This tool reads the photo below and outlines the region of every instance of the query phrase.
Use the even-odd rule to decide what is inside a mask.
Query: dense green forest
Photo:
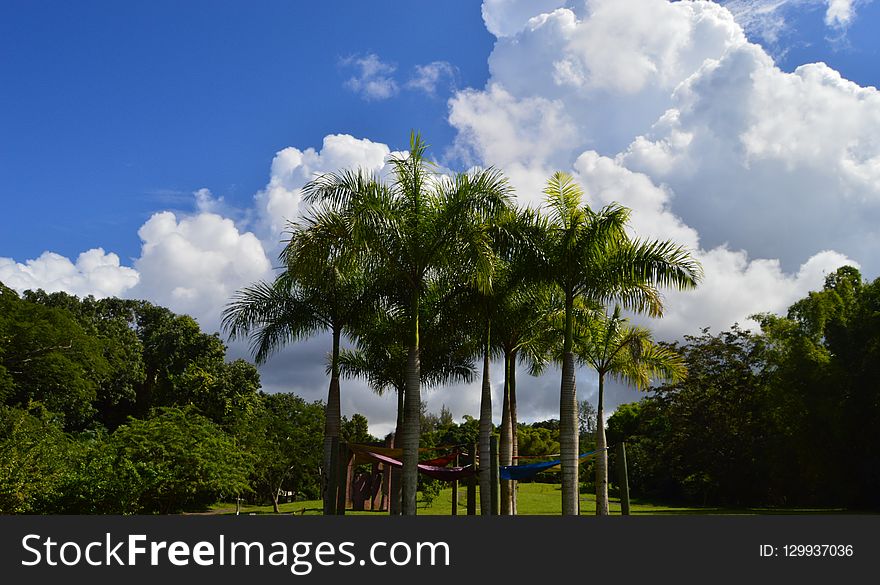
[[[280,488],[301,498],[319,498],[320,457],[325,407],[291,394],[262,394],[256,367],[242,360],[225,362],[226,347],[217,335],[204,334],[194,320],[141,300],[76,298],[63,293],[26,292],[22,297],[0,283],[0,513],[163,513],[200,509],[222,498],[272,501]],[[342,434],[347,440],[370,441],[365,417],[357,415],[343,421]]]
[[[639,496],[700,504],[830,506],[876,510],[880,504],[880,278],[868,284],[853,267],[844,267],[827,276],[824,288],[793,304],[785,317],[766,314],[755,316],[762,328],[755,334],[737,327],[715,334],[705,330],[671,346],[685,357],[689,373],[686,381],[658,387],[640,402],[620,406],[607,424],[610,442],[626,440],[631,491]]]

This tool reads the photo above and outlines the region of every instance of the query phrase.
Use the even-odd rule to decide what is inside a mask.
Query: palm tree
[[[368,271],[384,271],[403,288],[405,294],[398,307],[407,320],[408,334],[407,376],[404,403],[404,423],[401,435],[403,451],[403,514],[416,514],[416,494],[421,395],[420,354],[420,309],[429,283],[442,277],[451,280],[467,278],[477,283],[482,290],[490,290],[495,260],[487,227],[491,218],[507,207],[510,197],[510,186],[498,170],[486,169],[448,176],[439,174],[425,158],[426,146],[418,134],[411,133],[409,153],[390,156],[391,178],[387,183],[366,172],[345,170],[324,175],[308,183],[303,189],[305,200],[320,207],[316,215],[320,231],[347,238],[363,255],[363,268]],[[344,220],[344,236],[340,236],[333,215],[338,213]]]
[[[497,309],[493,319],[494,327],[493,344],[504,357],[504,379],[500,433],[499,462],[502,466],[511,466],[518,454],[517,443],[516,373],[518,363],[529,364],[531,373],[536,374],[542,370],[553,340],[551,327],[546,315],[549,299],[546,287],[529,280],[517,270],[518,275],[508,281],[509,286],[501,287]],[[514,481],[501,481],[501,515],[516,515],[516,485]]]
[[[562,376],[560,394],[560,445],[562,468],[562,514],[578,515],[578,436],[575,364],[573,351],[575,302],[604,305],[612,301],[618,302],[628,309],[660,317],[663,309],[658,287],[672,286],[682,289],[695,287],[701,275],[700,265],[685,249],[669,241],[643,241],[630,239],[626,231],[631,210],[613,203],[596,212],[583,202],[583,192],[570,175],[558,172],[551,177],[544,191],[547,220],[535,215],[532,237],[537,238],[535,268],[545,279],[558,287],[564,300],[564,318],[562,352]]]
[[[604,383],[606,375],[634,386],[639,390],[647,390],[654,379],[663,379],[675,383],[686,377],[686,368],[683,358],[669,347],[655,343],[648,329],[629,325],[626,319],[621,317],[620,307],[616,306],[612,315],[596,313],[579,327],[575,348],[579,360],[594,369],[598,374],[597,424],[596,429],[597,445],[596,486],[596,515],[608,515],[608,464],[607,447],[604,424]]]
[[[493,419],[490,372],[490,363],[493,356],[492,331],[493,319],[503,292],[498,286],[496,277],[493,289],[487,292],[475,290],[464,306],[475,312],[481,331],[476,335],[479,339],[479,348],[477,352],[482,360],[482,376],[477,450],[480,457],[477,476],[479,489],[481,515],[492,515],[494,511],[491,500],[491,485],[490,448],[493,429]],[[492,248],[497,254],[497,247],[493,244]]]
[[[330,381],[325,411],[324,451],[323,455],[324,487],[329,470],[333,439],[338,439],[341,421],[339,369],[341,335],[351,333],[351,329],[373,302],[373,295],[364,273],[351,258],[350,252],[341,248],[336,241],[316,239],[310,230],[313,220],[307,217],[303,222],[290,224],[290,238],[280,256],[285,267],[272,283],[261,281],[236,292],[223,312],[222,325],[230,340],[249,336],[255,361],[262,365],[273,354],[287,344],[308,338],[322,331],[331,331],[332,343],[329,365]],[[329,513],[334,496],[324,489],[324,512]]]
[[[382,395],[391,389],[397,393],[397,412],[395,432],[395,447],[403,430],[404,407],[407,367],[407,322],[401,315],[380,310],[361,321],[356,334],[355,348],[342,350],[339,361],[342,375],[348,377],[363,377],[377,394]],[[423,340],[420,349],[420,371],[421,383],[429,386],[455,382],[471,382],[476,374],[471,357],[474,353],[472,336],[460,334],[473,326],[467,322],[468,315],[457,310],[458,291],[445,290],[437,283],[432,283],[421,306],[420,324]],[[390,497],[390,513],[397,516],[401,510],[400,472],[395,467],[392,471],[392,487]]]
[[[491,431],[491,396],[488,373],[490,355],[502,355],[504,366],[499,453],[499,463],[503,466],[511,465],[516,454],[516,369],[518,361],[531,364],[534,372],[541,369],[552,341],[551,331],[546,315],[546,304],[549,300],[547,287],[534,278],[530,242],[524,235],[532,226],[532,214],[527,210],[510,210],[500,220],[495,230],[495,249],[502,260],[497,271],[492,292],[488,295],[478,295],[477,304],[492,336],[487,335],[484,351],[484,381],[481,402],[481,444],[488,448]],[[504,515],[515,514],[515,484],[510,481],[501,481],[500,513]],[[481,494],[490,487],[487,472],[484,487],[481,483]],[[489,502],[481,502],[484,510]],[[487,421],[485,432],[483,423],[484,417]]]

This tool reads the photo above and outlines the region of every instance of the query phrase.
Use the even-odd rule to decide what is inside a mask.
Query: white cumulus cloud
[[[696,290],[683,292],[670,291],[665,294],[666,313],[662,319],[637,318],[649,325],[661,339],[676,339],[684,333],[695,334],[703,327],[711,327],[716,333],[737,322],[746,329],[756,329],[758,324],[748,318],[754,314],[766,312],[784,314],[789,306],[812,290],[821,290],[826,275],[845,265],[859,265],[855,261],[837,252],[821,251],[811,256],[794,272],[785,272],[777,259],[751,259],[745,250],[731,250],[724,245],[707,251],[700,251],[697,256],[704,269],[704,280]]]
[[[365,139],[358,139],[346,134],[325,136],[321,149],[309,148],[303,150],[290,146],[277,152],[271,163],[270,177],[266,187],[255,195],[255,204],[260,223],[259,230],[268,250],[274,248],[282,237],[288,221],[296,219],[302,210],[301,188],[309,181],[324,173],[345,169],[362,169],[369,172],[378,172],[384,167],[386,159],[391,151],[387,145]]]
[[[44,252],[38,258],[19,263],[10,258],[0,258],[0,282],[18,291],[42,289],[48,292],[57,292],[62,291],[81,296],[93,295],[98,298],[122,295],[137,284],[139,280],[139,273],[132,268],[121,265],[119,257],[113,253],[107,253],[101,248],[94,248],[80,254],[75,263],[65,257],[53,252]]]
[[[633,208],[632,229],[639,236],[671,239],[688,247],[703,264],[706,277],[695,292],[666,291],[666,317],[650,323],[667,340],[709,325],[718,331],[737,321],[749,327],[748,315],[764,311],[781,312],[809,291],[821,288],[825,275],[845,264],[861,265],[869,279],[880,273],[880,262],[872,251],[880,245],[880,140],[880,103],[877,90],[849,82],[824,64],[806,64],[791,73],[782,72],[763,48],[748,41],[741,24],[747,8],[752,16],[781,14],[783,1],[733,5],[737,18],[718,3],[654,0],[527,3],[486,0],[482,9],[488,27],[498,38],[489,60],[491,76],[484,89],[459,91],[450,101],[450,122],[458,131],[454,152],[471,164],[495,164],[507,171],[521,201],[536,204],[541,187],[553,170],[573,171],[594,207],[616,201]]]
[[[142,244],[141,256],[135,261],[135,267],[140,274],[140,283],[129,292],[129,296],[146,299],[176,311],[195,316],[207,330],[216,330],[222,309],[236,290],[270,274],[271,265],[260,241],[251,232],[241,233],[231,220],[212,213],[202,213],[189,217],[178,218],[172,212],[161,212],[153,215],[138,231]]]
[[[484,22],[489,32],[498,37],[511,36],[523,29],[528,21],[536,15],[549,12],[566,4],[566,0],[484,0],[482,7],[482,14]]]

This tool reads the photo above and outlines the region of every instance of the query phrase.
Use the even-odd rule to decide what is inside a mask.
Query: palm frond
[[[582,204],[583,196],[583,191],[571,175],[563,172],[555,172],[549,180],[543,192],[545,196],[545,206],[549,213],[552,222],[567,231],[578,222],[583,214]]]
[[[221,326],[231,340],[247,336],[250,340],[251,351],[257,363],[265,363],[269,356],[291,341],[305,338],[329,326],[326,315],[317,310],[314,301],[307,291],[293,285],[283,276],[272,283],[260,281],[235,293],[222,313]]]
[[[651,333],[648,329],[631,325],[626,318],[621,317],[620,308],[616,306],[612,315],[593,313],[588,323],[583,324],[581,328],[585,333],[577,339],[576,352],[580,361],[592,368],[602,375],[608,375],[617,380],[632,385],[641,391],[649,388],[653,380],[661,379],[675,382],[681,380],[686,375],[685,360],[669,347],[655,342]]]

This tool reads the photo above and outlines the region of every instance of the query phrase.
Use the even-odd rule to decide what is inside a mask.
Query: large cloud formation
[[[473,160],[509,169],[523,199],[535,205],[550,169],[571,170],[585,187],[593,205],[618,201],[634,208],[633,228],[639,235],[671,238],[694,249],[706,266],[706,282],[697,294],[670,295],[668,319],[661,325],[670,334],[682,332],[668,323],[721,327],[759,311],[784,309],[784,304],[821,285],[823,273],[855,258],[873,275],[879,268],[868,252],[877,245],[876,226],[880,209],[880,141],[880,95],[875,89],[857,87],[823,64],[806,65],[791,73],[782,72],[760,46],[750,43],[730,12],[716,3],[654,0],[594,0],[526,17],[519,2],[486,2],[483,12],[488,24],[499,36],[489,62],[492,75],[485,89],[460,92],[451,101],[450,122],[459,129],[456,152],[469,154]],[[724,291],[737,290],[737,303],[725,302]]]
[[[290,146],[276,153],[271,165],[269,183],[254,197],[259,221],[258,231],[262,234],[269,247],[274,246],[282,232],[287,228],[288,221],[297,219],[302,210],[301,188],[310,180],[321,174],[339,170],[360,168],[368,172],[378,172],[383,168],[390,151],[387,145],[346,135],[328,135],[323,140],[322,150],[307,148],[303,150]]]
[[[232,220],[207,212],[179,219],[172,212],[162,212],[154,215],[137,231],[143,243],[141,255],[134,264],[141,276],[140,283],[127,294],[139,298],[145,298],[179,312],[195,316],[206,329],[216,329],[221,309],[237,289],[267,276],[270,270],[270,263],[260,242],[252,233],[240,233]]]

